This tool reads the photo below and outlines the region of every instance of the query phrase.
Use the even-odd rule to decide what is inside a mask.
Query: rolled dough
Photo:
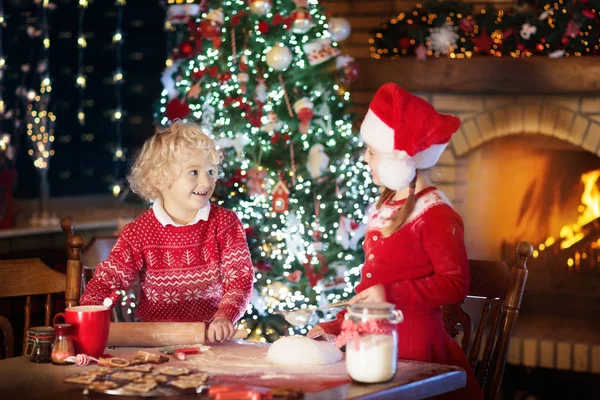
[[[286,365],[320,365],[333,364],[339,362],[343,357],[342,352],[331,343],[324,341],[318,341],[302,336],[288,336],[280,339],[274,342],[270,347],[267,354],[267,359],[274,363]]]

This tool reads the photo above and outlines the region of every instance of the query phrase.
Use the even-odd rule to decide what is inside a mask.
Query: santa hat
[[[460,127],[460,120],[456,117],[438,113],[431,104],[405,90],[393,83],[387,83],[378,89],[371,102],[367,113],[361,126],[360,133],[363,140],[381,155],[377,168],[379,177],[383,185],[393,190],[400,190],[408,186],[415,176],[417,169],[424,169],[433,167],[448,144],[451,137]]]

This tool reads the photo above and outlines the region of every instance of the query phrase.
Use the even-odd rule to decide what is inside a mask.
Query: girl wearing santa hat
[[[471,399],[482,399],[483,395],[464,352],[444,330],[440,306],[463,301],[466,296],[470,280],[467,254],[465,249],[462,219],[454,210],[445,195],[433,186],[429,176],[429,169],[434,166],[455,132],[459,129],[460,120],[453,116],[440,114],[427,102],[392,83],[387,83],[376,92],[361,127],[361,135],[367,146],[365,160],[369,165],[374,183],[383,187],[382,195],[369,213],[369,224],[364,243],[365,257],[361,281],[356,288],[357,295],[350,302],[391,302],[404,314],[404,322],[398,325],[398,358],[456,365],[467,371],[467,386],[444,396],[444,398]],[[341,312],[334,321],[319,324],[308,333],[309,337],[325,336],[329,339],[340,334],[345,312]]]

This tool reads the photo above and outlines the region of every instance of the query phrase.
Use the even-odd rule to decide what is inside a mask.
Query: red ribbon
[[[359,350],[360,344],[360,337],[373,334],[386,335],[391,335],[395,328],[394,325],[387,320],[369,319],[367,321],[357,324],[350,319],[345,319],[342,324],[342,329],[340,335],[337,336],[336,341],[336,345],[339,349],[354,339],[354,346],[355,350]]]

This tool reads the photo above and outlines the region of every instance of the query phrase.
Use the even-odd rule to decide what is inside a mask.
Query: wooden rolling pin
[[[195,323],[169,322],[114,322],[110,324],[110,331],[107,346],[146,347],[154,347],[189,344],[204,344],[206,341],[206,328],[205,324],[201,322]],[[247,335],[245,330],[239,328],[234,337],[236,339],[244,339]]]

